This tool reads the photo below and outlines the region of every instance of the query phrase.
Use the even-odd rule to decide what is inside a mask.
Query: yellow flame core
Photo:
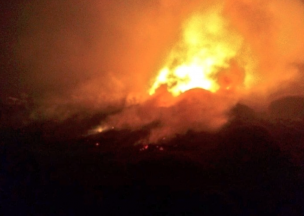
[[[221,7],[217,7],[202,14],[196,14],[185,23],[183,30],[183,34],[181,39],[177,45],[170,54],[164,66],[160,71],[148,93],[152,96],[161,85],[167,85],[167,89],[174,97],[186,91],[195,88],[201,88],[213,92],[219,90],[220,86],[217,80],[217,76],[220,70],[229,68],[230,61],[235,58],[241,48],[243,41],[242,37],[232,30],[227,22],[221,14]]]

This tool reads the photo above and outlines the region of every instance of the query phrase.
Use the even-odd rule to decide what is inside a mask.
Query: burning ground
[[[175,136],[168,140],[163,139],[149,146],[146,137],[157,124],[151,124],[136,130],[110,128],[105,131],[99,130],[87,135],[87,129],[106,118],[106,114],[90,116],[74,116],[61,122],[48,121],[44,120],[20,127],[1,125],[1,198],[2,210],[7,215],[52,215],[65,214],[82,215],[108,214],[117,215],[125,214],[142,215],[150,214],[155,215],[181,215],[185,214],[198,215],[303,215],[304,151],[304,132],[303,97],[287,97],[271,103],[267,112],[259,113],[247,106],[239,104],[235,106],[229,114],[232,120],[216,132],[203,132],[190,130],[186,133]],[[11,112],[12,108],[2,105],[2,111]]]
[[[147,124],[147,117],[140,123],[141,113],[157,113],[151,121],[163,121],[165,125],[163,131],[154,132],[169,135],[186,132],[189,128],[194,129],[198,124],[198,130],[208,130],[218,128],[228,121],[226,113],[237,103],[242,103],[257,109],[265,109],[271,101],[283,96],[303,93],[303,59],[304,43],[302,38],[304,26],[304,6],[300,0],[284,1],[219,0],[210,2],[197,0],[191,2],[167,0],[150,1],[121,1],[110,3],[106,1],[94,1],[90,3],[46,0],[39,3],[35,1],[26,3],[22,1],[4,4],[2,8],[6,14],[2,21],[4,27],[1,45],[4,51],[1,57],[2,66],[1,81],[1,98],[5,101],[8,97],[19,98],[20,93],[27,95],[35,101],[36,106],[31,115],[32,120],[50,119],[63,120],[84,110],[89,113],[105,112],[125,108],[123,114],[110,118],[106,123],[110,126],[134,128]],[[173,115],[178,119],[173,110],[181,104],[181,100],[187,100],[188,105],[183,107],[184,116],[194,119],[182,128],[174,128],[180,124],[177,120],[169,125],[168,120]],[[203,89],[207,94],[191,94],[188,90]],[[197,106],[204,110],[204,115],[197,115]],[[172,110],[164,113],[158,110],[167,107]],[[151,139],[156,142],[160,136],[154,135]],[[131,111],[133,105],[139,106],[138,110]],[[130,119],[140,119],[132,124]],[[168,126],[174,130],[168,132]],[[215,116],[213,121],[210,116]]]
[[[103,213],[115,215],[121,214],[154,215],[166,213],[170,215],[196,214],[229,215],[303,215],[303,123],[304,92],[303,85],[304,39],[304,6],[301,0],[284,1],[220,0],[216,1],[150,0],[143,2],[135,0],[119,1],[43,1],[3,3],[2,11],[1,64],[1,149],[0,198],[6,215],[25,215],[84,214]]]

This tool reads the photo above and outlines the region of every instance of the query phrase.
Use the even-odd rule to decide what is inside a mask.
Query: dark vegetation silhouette
[[[86,117],[74,116],[62,122],[42,121],[24,125],[9,119],[10,112],[16,113],[7,106],[17,106],[1,103],[1,118],[7,121],[2,121],[0,135],[1,158],[0,171],[0,204],[2,215],[154,215],[274,215],[283,215],[294,216],[304,215],[303,165],[304,161],[304,119],[302,114],[293,114],[293,111],[301,113],[304,98],[292,97],[281,99],[272,103],[267,114],[259,114],[247,106],[238,103],[231,112],[232,121],[216,133],[197,132],[189,131],[183,135],[177,135],[171,140],[148,146],[134,144],[148,135],[150,128],[158,125],[148,126],[137,131],[120,131],[112,130],[104,133],[87,136],[82,136],[86,130],[104,118],[104,114]],[[26,109],[20,105],[24,113]]]

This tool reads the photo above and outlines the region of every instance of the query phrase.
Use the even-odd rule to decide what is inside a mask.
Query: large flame
[[[245,79],[242,68],[240,66],[242,63],[240,58],[236,61],[237,56],[243,48],[243,38],[230,26],[228,21],[222,16],[222,7],[218,6],[203,13],[196,14],[189,19],[184,25],[182,38],[174,48],[170,54],[164,66],[160,71],[149,91],[149,95],[153,95],[158,88],[162,85],[166,85],[168,90],[174,97],[186,91],[195,88],[201,88],[213,92],[217,92],[220,88],[231,89],[235,83],[236,74],[243,78],[242,83]],[[226,73],[228,69],[230,73]]]

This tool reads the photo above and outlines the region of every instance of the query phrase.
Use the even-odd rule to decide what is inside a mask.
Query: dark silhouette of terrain
[[[283,107],[290,106],[296,111],[302,107],[303,99],[293,99],[287,98],[272,103],[269,109],[269,114],[258,114],[245,105],[238,104],[231,112],[232,121],[216,133],[196,132],[190,131],[183,135],[177,135],[171,140],[152,145],[133,145],[149,134],[149,126],[137,131],[120,131],[112,130],[104,133],[87,136],[81,136],[85,130],[105,117],[101,114],[84,118],[73,117],[61,123],[44,121],[18,126],[18,124],[11,125],[9,120],[1,125],[0,154],[0,207],[1,215],[151,215],[262,215],[304,215],[304,177],[303,173],[304,151],[304,116],[282,111]],[[1,110],[6,116],[8,111],[3,103]]]
[[[276,117],[285,118],[303,118],[304,116],[304,97],[298,96],[289,96],[287,97],[281,98],[272,102],[269,107],[272,115]]]

